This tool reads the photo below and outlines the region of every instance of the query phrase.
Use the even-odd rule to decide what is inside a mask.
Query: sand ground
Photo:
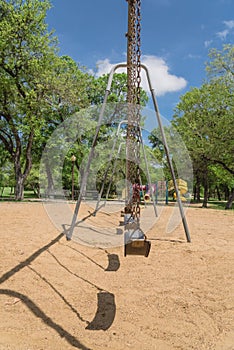
[[[63,232],[55,228],[41,203],[0,203],[0,283],[0,350],[66,350],[70,349],[115,350],[172,350],[176,349],[191,350],[234,350],[234,212],[195,208],[188,208],[187,217],[193,243],[187,243],[181,224],[171,235],[165,233],[166,222],[172,208],[168,206],[148,234],[152,244],[149,257],[123,256],[123,247],[103,249],[85,246],[73,241],[66,241]]]

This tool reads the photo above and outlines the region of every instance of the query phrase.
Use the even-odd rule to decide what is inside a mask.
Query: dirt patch
[[[234,216],[232,212],[195,208],[188,208],[187,217],[193,243],[187,243],[181,224],[172,234],[165,234],[167,220],[173,208],[169,207],[165,208],[157,223],[148,233],[152,245],[149,257],[123,257],[123,247],[104,249],[87,247],[65,239],[64,234],[56,229],[48,217],[41,203],[0,203],[1,222],[0,229],[1,244],[0,249],[0,349],[21,350],[87,349],[100,350],[108,349],[119,350],[131,349],[136,350],[163,350],[186,349],[234,350],[234,229]]]

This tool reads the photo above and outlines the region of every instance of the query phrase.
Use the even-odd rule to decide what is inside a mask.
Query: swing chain
[[[137,113],[136,138],[136,157],[137,161],[136,174],[136,180],[135,185],[136,199],[135,197],[136,203],[136,207],[135,216],[139,221],[140,215],[140,165],[139,167],[140,159],[140,149],[141,145],[140,128],[140,121],[141,117],[140,110],[141,112],[140,103],[140,95],[141,89],[140,91],[141,77],[141,0],[137,0],[136,19],[136,54],[137,60],[136,85],[137,83],[136,90],[136,94],[137,104],[136,109],[137,107],[136,115]]]
[[[132,189],[128,188],[128,201],[125,210],[132,215],[133,218],[139,219],[140,213],[140,152],[141,139],[140,132],[140,122],[141,116],[140,100],[141,68],[141,37],[140,39],[141,31],[141,0],[128,0],[129,4],[128,52],[128,100],[129,106],[128,119],[127,142],[128,155],[130,155],[131,160],[127,159],[127,178],[132,185]]]
[[[137,66],[137,76],[136,80],[137,84],[137,104],[140,105],[140,92],[141,74],[141,0],[137,0],[136,19],[136,48]]]

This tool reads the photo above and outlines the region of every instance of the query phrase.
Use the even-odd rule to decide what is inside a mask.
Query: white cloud
[[[154,56],[153,56],[146,55],[142,57],[142,63],[146,65],[149,69],[150,75],[152,78],[152,83],[153,87],[155,87],[156,94],[160,96],[163,95],[168,92],[175,92],[180,90],[186,87],[187,83],[187,81],[182,77],[177,77],[176,75],[172,75],[169,71],[169,68],[164,59]],[[144,78],[143,80],[143,85],[144,83]]]
[[[204,42],[205,49],[206,48],[207,48],[212,44],[213,40],[208,40]]]
[[[96,63],[97,69],[97,71],[95,75],[98,77],[99,77],[105,74],[110,73],[111,69],[115,65],[110,63],[109,59],[105,58],[107,59],[97,61]]]
[[[234,28],[234,20],[228,20],[230,21],[225,21],[223,22],[227,28],[232,29]]]
[[[234,30],[234,20],[231,20],[227,21],[223,21],[223,22],[225,26],[227,28],[222,31],[216,33],[217,36],[222,40],[226,40],[227,35],[229,35],[232,30],[233,28]]]
[[[175,92],[180,90],[186,87],[187,81],[183,77],[179,77],[170,73],[169,68],[167,64],[164,59],[156,56],[150,55],[142,55],[142,64],[146,65],[149,71],[151,82],[157,96],[162,96],[169,92]],[[115,64],[110,63],[109,59],[106,59],[97,61],[97,69],[96,76],[98,77],[104,74],[109,73],[112,68]],[[143,89],[149,92],[149,89],[145,73],[142,73],[142,85]],[[116,72],[121,72],[126,71],[126,69],[120,69]]]
[[[217,36],[222,40],[225,40],[229,32],[230,31],[226,29],[220,32],[217,32]]]

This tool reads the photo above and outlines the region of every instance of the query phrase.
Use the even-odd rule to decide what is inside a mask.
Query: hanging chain
[[[128,102],[134,104],[140,105],[140,94],[141,72],[141,0],[127,0],[129,3],[129,13],[128,34],[127,32],[128,40],[128,98]]]
[[[125,208],[127,212],[132,214],[133,218],[139,220],[140,214],[140,145],[141,141],[140,132],[140,100],[141,68],[141,0],[126,0],[129,2],[128,29],[128,99],[129,107],[128,118],[127,141],[127,178],[128,182],[127,197],[127,204]]]
[[[137,0],[136,19],[136,52],[137,62],[136,85],[136,89],[137,109],[136,114],[137,112],[136,120],[137,118],[137,123],[136,128],[137,126],[136,135],[136,156],[137,160],[136,179],[136,187],[137,185],[136,192],[137,197],[136,200],[136,212],[135,214],[138,218],[140,215],[140,161],[140,150],[141,144],[140,125],[141,113],[140,115],[141,110],[140,105],[140,95],[141,89],[140,91],[141,77],[141,0]]]
[[[137,104],[140,105],[140,94],[141,74],[141,0],[137,0],[136,19],[136,56],[137,63],[136,65],[137,73],[136,84],[137,82],[136,90],[137,100]],[[140,118],[139,114],[138,117]]]

